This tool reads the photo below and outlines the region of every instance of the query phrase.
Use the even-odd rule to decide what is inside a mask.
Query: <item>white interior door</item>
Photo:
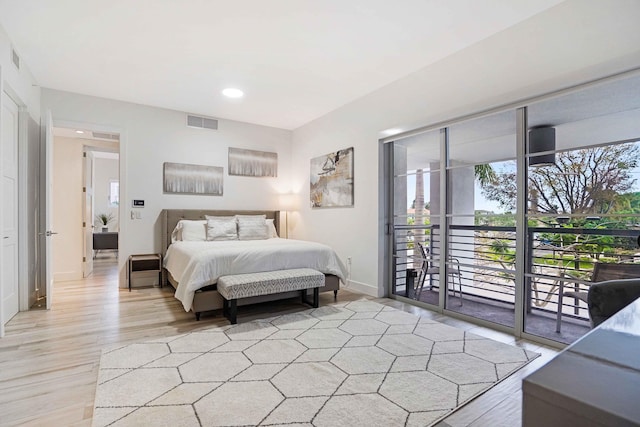
[[[45,136],[45,230],[43,234],[45,245],[45,266],[46,302],[46,308],[50,310],[52,302],[53,294],[52,295],[53,285],[52,258],[53,258],[52,247],[52,235],[56,233],[51,230],[53,222],[53,205],[52,201],[53,197],[53,124],[51,111],[46,111]]]
[[[1,117],[2,135],[0,159],[2,159],[2,259],[2,269],[0,277],[2,290],[2,321],[3,325],[13,317],[19,311],[18,266],[18,125],[18,106],[6,95],[2,97],[2,113]]]
[[[83,224],[84,240],[84,252],[83,277],[87,277],[92,274],[93,268],[93,233],[94,229],[93,224],[93,199],[94,195],[93,184],[93,163],[94,157],[92,151],[84,151],[84,165],[83,169],[84,175],[84,188],[83,186],[84,196],[83,200],[84,208],[83,210],[84,214]]]

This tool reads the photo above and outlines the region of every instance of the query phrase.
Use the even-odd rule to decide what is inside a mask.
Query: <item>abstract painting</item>
[[[174,163],[164,162],[164,193],[194,194],[223,195],[223,167]]]
[[[346,207],[354,205],[354,179],[353,181],[354,169],[353,156],[354,149],[352,147],[311,159],[310,172],[310,199],[311,207],[315,208],[334,207]]]
[[[244,149],[233,148],[229,147],[228,158],[229,175],[240,176],[265,177],[277,177],[277,153],[259,151]]]

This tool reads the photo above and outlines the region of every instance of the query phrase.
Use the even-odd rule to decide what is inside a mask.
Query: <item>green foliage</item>
[[[636,143],[627,143],[607,146],[587,148],[556,153],[556,165],[529,169],[529,191],[530,211],[536,213],[599,214],[612,213],[612,208],[628,206],[631,210],[632,203],[639,209],[640,197],[625,200],[619,196],[633,187],[634,181],[633,170],[638,164],[640,157],[640,149]],[[495,179],[480,181],[484,196],[509,210],[515,210],[516,194],[516,172],[515,163],[511,162],[500,171]]]
[[[506,270],[513,270],[515,265],[515,260],[516,256],[515,249],[511,248],[509,241],[497,238],[492,240],[489,246],[490,253],[489,258],[497,262]],[[498,275],[515,283],[515,274],[510,272],[503,271],[498,273]]]
[[[474,170],[475,176],[481,186],[484,186],[496,182],[498,177],[496,173],[491,164],[480,164],[474,166]]]
[[[425,236],[429,236],[431,233],[431,229],[416,229],[408,231],[408,238],[407,249],[414,249],[414,236],[418,235],[422,232]],[[407,225],[415,225],[415,218],[411,217],[407,217]],[[428,217],[423,219],[423,225],[430,225],[430,218]]]
[[[561,227],[565,229],[619,229],[640,228],[640,192],[627,192],[636,184],[633,172],[640,160],[640,143],[625,143],[599,147],[594,147],[556,153],[556,165],[528,169],[529,213],[549,213],[549,221],[529,219],[529,227]],[[588,253],[593,259],[602,261],[605,255],[632,253],[637,249],[634,238],[601,235],[587,235],[579,233],[556,233],[550,231],[536,236],[544,242],[574,252],[573,257],[579,257],[578,253]],[[475,170],[485,198],[499,203],[503,208],[514,211],[516,202],[516,162],[504,162],[490,179],[479,179],[482,170]],[[557,225],[556,218],[560,215],[570,216],[574,214],[598,216],[607,214],[630,215],[599,220],[572,217],[566,224]],[[506,218],[493,215],[489,218],[476,216],[476,225],[498,225],[515,226],[504,222]]]
[[[425,203],[424,208],[425,209],[429,210],[430,208],[430,201],[429,201]],[[415,198],[412,202],[411,206],[411,209],[415,209],[416,207],[416,201]]]
[[[113,215],[114,214],[108,213],[109,214],[101,213],[97,215],[96,214],[96,219],[104,226],[106,226],[115,219]]]
[[[516,219],[515,214],[509,212],[505,213],[496,214],[492,212],[481,210],[476,210],[475,215],[474,222],[476,226],[496,226],[515,227]]]

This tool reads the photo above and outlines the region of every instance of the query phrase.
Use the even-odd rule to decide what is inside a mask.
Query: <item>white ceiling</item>
[[[640,74],[634,73],[629,76],[605,81],[559,95],[528,104],[528,128],[549,126],[557,129],[556,148],[562,150],[593,145],[631,140],[640,138]],[[450,158],[458,162],[476,164],[516,158],[516,112],[514,108],[450,125]],[[407,148],[408,170],[424,168],[432,162],[439,160],[440,131],[436,129],[399,140],[399,144]]]
[[[0,21],[39,85],[50,88],[288,129],[294,129],[347,103],[562,2],[558,0],[241,0],[233,1],[199,0],[0,0]],[[228,86],[241,88],[246,93],[242,100],[228,100],[219,91]]]
[[[119,145],[119,135],[105,132],[101,132],[95,131],[89,129],[54,127],[53,130],[53,135],[68,138],[72,138],[90,140],[97,140],[111,142]]]

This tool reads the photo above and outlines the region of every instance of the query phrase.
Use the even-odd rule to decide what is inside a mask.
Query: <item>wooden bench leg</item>
[[[237,324],[237,301],[238,300],[234,299],[229,301],[228,315],[227,317],[231,324]]]
[[[301,296],[302,302],[311,306],[315,308],[319,307],[319,288],[317,287],[312,290],[313,294],[312,299],[307,298],[307,293],[308,289],[305,289],[301,290]]]
[[[199,321],[200,319],[200,314],[202,313],[198,312],[195,312],[196,321]]]

